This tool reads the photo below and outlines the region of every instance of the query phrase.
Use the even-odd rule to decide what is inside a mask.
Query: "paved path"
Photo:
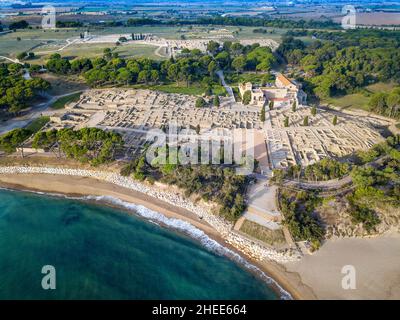
[[[83,91],[81,90],[78,91],[70,92],[65,94],[56,96],[52,96],[49,100],[38,105],[34,107],[32,111],[20,117],[8,120],[4,122],[0,123],[0,135],[17,128],[23,128],[35,119],[41,116],[50,116],[60,111],[58,110],[49,110],[49,108],[54,102],[60,98],[73,94]]]
[[[45,54],[54,52],[58,52],[62,51],[71,45],[79,41],[81,39],[79,38],[73,40],[69,39],[66,39],[66,43],[67,42],[65,45],[58,49],[43,51],[36,52],[36,54]]]
[[[216,72],[216,73],[220,79],[222,84],[227,92],[229,96],[230,97],[231,97],[233,103],[235,103],[236,102],[234,94],[232,88],[226,84],[224,77],[223,72],[224,71],[220,70]]]
[[[10,61],[14,63],[20,64],[21,65],[25,65],[17,59],[13,59],[5,56],[0,56],[0,59],[5,59]]]

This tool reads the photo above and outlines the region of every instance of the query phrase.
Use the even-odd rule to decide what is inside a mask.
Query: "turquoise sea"
[[[276,299],[281,296],[271,289],[264,280],[250,272],[245,267],[218,253],[222,250],[209,245],[204,234],[194,239],[173,229],[166,228],[123,210],[106,205],[100,202],[95,203],[77,199],[71,199],[18,191],[0,190],[0,299]],[[55,266],[56,274],[56,290],[44,290],[41,285],[44,276],[41,272],[43,265]],[[142,214],[147,209],[140,207]]]

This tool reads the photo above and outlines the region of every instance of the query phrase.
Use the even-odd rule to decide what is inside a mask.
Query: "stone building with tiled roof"
[[[263,87],[257,87],[253,86],[250,82],[239,84],[239,91],[242,97],[246,91],[251,91],[251,99],[250,104],[261,106],[267,104],[271,101],[278,102],[287,102],[291,105],[295,100],[298,105],[302,105],[306,104],[307,94],[301,89],[301,85],[283,75],[279,73],[276,77],[275,84],[276,85],[272,85]]]

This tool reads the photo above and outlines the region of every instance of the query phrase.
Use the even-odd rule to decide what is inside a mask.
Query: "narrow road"
[[[78,91],[71,92],[61,95],[49,97],[51,98],[48,101],[41,103],[31,109],[33,110],[27,114],[20,117],[8,120],[4,122],[0,122],[0,135],[17,128],[23,128],[35,119],[41,116],[50,116],[54,114],[60,110],[48,110],[51,105],[60,98],[73,94],[83,91],[81,90]]]
[[[285,180],[284,182],[284,186],[288,187],[292,187],[304,189],[323,189],[327,190],[332,189],[337,189],[343,187],[343,186],[352,182],[351,176],[349,175],[341,179],[337,180],[333,180],[314,182],[307,182],[291,180]]]
[[[20,64],[21,65],[25,65],[17,59],[13,59],[5,56],[0,56],[0,59],[5,59],[10,61],[14,63]]]
[[[233,104],[234,103],[236,102],[234,94],[232,88],[226,84],[224,77],[223,71],[221,70],[220,70],[216,72],[216,73],[220,79],[222,84],[226,90],[228,94],[232,99]]]
[[[69,39],[66,39],[66,44],[60,48],[52,50],[44,51],[39,51],[35,53],[37,54],[45,54],[54,52],[58,52],[62,51],[68,47],[69,46],[79,41],[80,39],[78,38],[73,40]]]

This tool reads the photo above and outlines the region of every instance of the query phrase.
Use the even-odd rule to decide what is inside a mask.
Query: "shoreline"
[[[289,298],[285,292],[293,299],[315,299],[316,297],[310,288],[302,283],[297,273],[289,272],[279,263],[269,260],[249,256],[239,247],[223,234],[212,226],[202,217],[185,208],[167,202],[138,191],[119,186],[110,182],[97,179],[92,177],[32,172],[23,168],[28,173],[7,172],[4,167],[0,167],[0,186],[9,189],[46,193],[51,196],[63,195],[69,197],[92,201],[98,201],[130,211],[124,204],[125,203],[143,207],[160,214],[169,219],[176,219],[189,224],[205,233],[209,239],[215,241],[218,245],[231,251],[233,255],[227,257],[242,265],[247,271],[255,273],[283,298]],[[166,225],[161,221],[162,225],[191,236],[188,232]],[[149,218],[142,215],[137,215],[149,221]],[[119,203],[111,199],[116,199],[124,203]],[[13,167],[12,171],[18,167]]]

